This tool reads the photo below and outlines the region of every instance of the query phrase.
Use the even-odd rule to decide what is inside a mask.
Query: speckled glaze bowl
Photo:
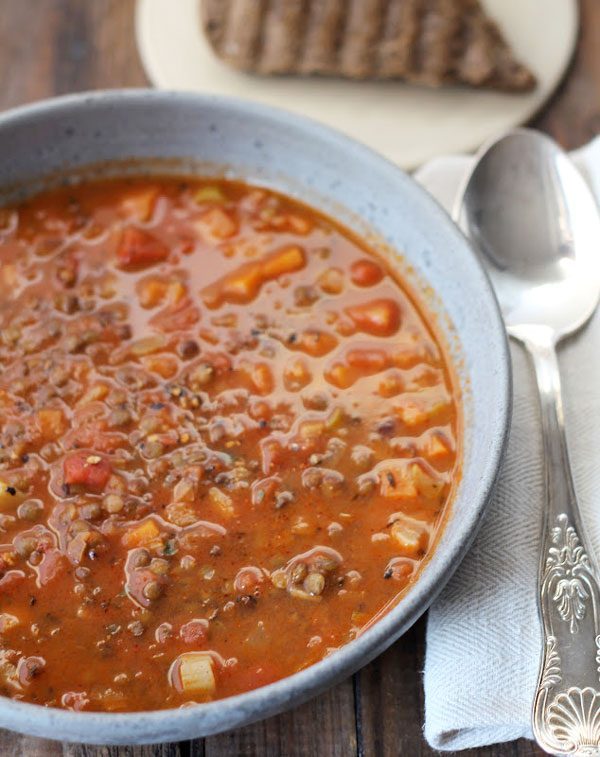
[[[10,200],[65,179],[70,174],[88,176],[103,173],[142,172],[224,174],[276,188],[324,211],[383,249],[437,319],[439,331],[445,339],[458,376],[463,400],[463,449],[462,474],[446,526],[432,556],[401,601],[358,638],[324,660],[288,678],[245,694],[188,708],[136,713],[90,713],[52,709],[0,697],[0,726],[46,738],[104,744],[147,743],[180,740],[207,735],[263,718],[306,700],[357,670],[389,646],[424,612],[456,568],[474,536],[497,475],[505,447],[510,415],[510,365],[504,329],[491,287],[467,242],[436,202],[410,178],[381,157],[357,143],[318,124],[281,111],[237,101],[192,95],[142,90],[75,95],[40,103],[0,115],[0,200]],[[69,666],[69,648],[64,649],[64,664]]]

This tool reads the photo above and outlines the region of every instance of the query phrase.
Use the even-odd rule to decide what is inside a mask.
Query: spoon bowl
[[[585,542],[567,450],[559,370],[555,347],[561,339],[584,325],[596,308],[600,294],[600,214],[590,190],[567,156],[550,139],[530,130],[516,130],[482,148],[455,209],[455,219],[475,244],[495,288],[509,334],[523,343],[532,358],[539,393],[544,454],[544,517],[538,591],[538,603],[543,634],[540,672],[532,710],[532,728],[539,745],[549,753],[600,757],[600,691],[598,687],[598,663],[600,659],[600,587],[598,573]],[[576,713],[569,729],[564,728],[560,713]]]
[[[528,326],[552,327],[557,341],[583,325],[595,308],[600,294],[600,218],[590,189],[567,155],[548,137],[526,129],[518,129],[485,146],[459,195],[454,215],[464,232],[476,245],[496,291],[509,333],[517,337]]]

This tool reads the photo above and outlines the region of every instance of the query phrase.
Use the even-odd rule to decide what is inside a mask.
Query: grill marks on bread
[[[203,23],[206,34],[217,55],[230,65],[241,70],[265,74],[335,75],[353,79],[403,79],[427,85],[461,84],[510,91],[526,91],[535,86],[535,78],[527,68],[517,61],[496,25],[484,12],[478,0],[202,0]]]
[[[333,75],[338,72],[338,52],[344,31],[344,25],[347,3],[343,0],[313,0],[307,3],[308,9],[301,58],[298,63],[300,73],[307,74],[328,74]]]

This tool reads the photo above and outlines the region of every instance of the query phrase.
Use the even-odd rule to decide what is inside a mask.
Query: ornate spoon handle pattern
[[[539,603],[544,639],[541,669],[533,707],[533,730],[538,743],[551,754],[600,757],[600,589],[596,571],[583,539],[576,496],[569,463],[565,436],[559,371],[552,332],[539,327],[513,334],[523,341],[533,358],[540,397],[545,458],[546,509],[544,519],[539,587]]]

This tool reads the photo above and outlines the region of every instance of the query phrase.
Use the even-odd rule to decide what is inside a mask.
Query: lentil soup
[[[168,708],[242,693],[299,671],[350,641],[403,593],[431,549],[458,473],[459,407],[449,365],[431,324],[385,261],[329,218],[273,192],[230,181],[153,178],[104,181],[56,190],[0,212],[0,411],[0,692],[7,697],[76,710],[126,711]]]

